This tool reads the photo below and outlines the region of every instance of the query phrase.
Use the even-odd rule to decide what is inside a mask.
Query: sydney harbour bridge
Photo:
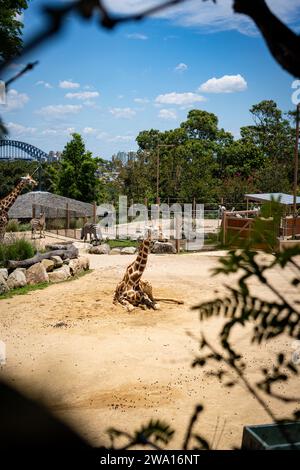
[[[49,157],[47,153],[32,145],[27,143],[15,140],[3,139],[0,142],[0,161],[6,160],[7,161],[18,160],[22,160],[42,162],[48,161]]]

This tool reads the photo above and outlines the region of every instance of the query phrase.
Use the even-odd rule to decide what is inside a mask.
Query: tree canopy
[[[1,13],[0,18],[0,62],[11,58],[19,54],[21,50],[23,42],[21,37],[23,25],[21,18],[21,14],[28,6],[28,0],[0,0],[0,9]]]

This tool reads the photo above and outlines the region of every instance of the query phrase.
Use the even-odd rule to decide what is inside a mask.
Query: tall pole
[[[160,147],[175,147],[175,144],[158,144],[157,147],[157,162],[156,189],[156,201],[157,205],[160,205],[160,198],[159,194],[160,184]]]
[[[157,152],[157,173],[156,190],[156,204],[159,205],[160,205],[159,190],[159,186],[160,186],[159,182],[160,176],[160,145],[158,145]]]
[[[294,237],[296,233],[297,211],[297,200],[298,178],[298,168],[299,142],[300,112],[300,103],[298,103],[296,110],[296,140],[295,144],[294,161],[294,176],[293,197],[293,217],[294,215],[293,231],[292,235],[294,239]]]

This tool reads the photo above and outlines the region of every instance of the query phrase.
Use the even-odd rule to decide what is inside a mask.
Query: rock
[[[77,259],[70,260],[69,266],[71,275],[76,275],[85,270],[88,270],[89,268],[89,259],[86,257],[81,257]]]
[[[87,243],[81,242],[73,242],[74,246],[81,252],[88,253],[90,249],[92,246],[92,244],[85,242]]]
[[[6,280],[8,279],[8,270],[5,268],[1,268],[0,271],[0,276],[1,274],[5,281]]]
[[[172,243],[168,242],[162,242],[156,241],[153,246],[151,252],[157,254],[166,253],[170,253],[175,254],[176,252],[176,250]]]
[[[70,259],[68,258],[64,260],[63,261],[64,266],[65,265],[69,265],[70,261]]]
[[[71,277],[71,272],[69,266],[65,265],[60,268],[53,271],[48,274],[50,283],[51,282],[61,282],[66,280]]]
[[[80,272],[80,270],[79,259],[72,259],[69,264],[68,266],[70,270],[71,275],[74,276]]]
[[[110,246],[107,244],[105,243],[97,246],[93,246],[89,249],[89,253],[92,254],[109,254],[111,250],[110,251]]]
[[[61,267],[63,265],[63,261],[61,257],[59,256],[51,256],[50,258],[54,263],[54,269]]]
[[[136,247],[130,246],[132,247],[125,247],[121,249],[121,254],[130,255],[135,254],[136,252]]]
[[[15,272],[16,271],[18,271],[16,270],[23,272],[26,276],[26,270],[28,269],[24,268],[16,268]]]
[[[110,254],[112,255],[121,254],[121,249],[119,248],[113,248],[112,250],[111,248]]]
[[[11,289],[13,289],[23,287],[26,285],[27,285],[26,275],[25,274],[22,270],[18,269],[17,269],[11,273],[8,278],[7,283],[8,287]]]
[[[46,269],[42,263],[36,263],[26,270],[26,276],[27,284],[36,284],[45,282],[49,282],[49,277],[47,271],[46,273]]]
[[[85,271],[89,269],[90,265],[90,261],[88,257],[83,256],[78,258],[79,264],[82,270],[86,270]]]
[[[0,294],[3,294],[9,291],[10,289],[5,279],[1,273],[0,276]]]
[[[55,264],[53,260],[47,259],[42,260],[41,262],[44,266],[47,272],[49,272],[53,271]]]

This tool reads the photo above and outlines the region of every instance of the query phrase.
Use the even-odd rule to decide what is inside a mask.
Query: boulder
[[[69,267],[71,275],[75,276],[76,275],[85,270],[88,270],[89,268],[89,259],[86,257],[81,257],[77,259],[70,260]]]
[[[46,269],[42,263],[36,263],[26,270],[26,276],[27,284],[36,284],[45,282],[49,282],[49,277],[47,272]]]
[[[53,271],[55,264],[53,260],[47,259],[42,260],[41,262],[44,266],[47,272],[49,272]]]
[[[63,261],[61,257],[59,256],[51,256],[50,258],[54,263],[54,269],[61,267],[63,265]]]
[[[65,265],[60,268],[53,271],[48,274],[50,283],[51,282],[61,282],[66,280],[71,277],[71,272],[69,266]]]
[[[125,247],[121,249],[121,254],[127,255],[131,255],[136,253],[136,247],[130,246],[132,247]]]
[[[110,254],[112,255],[121,254],[121,249],[119,248],[113,248],[112,250],[111,248]]]
[[[1,274],[5,281],[6,280],[8,279],[8,270],[5,268],[1,268],[0,271],[0,276]]]
[[[5,279],[1,273],[0,276],[0,295],[5,293],[9,291],[10,289]]]
[[[157,254],[168,253],[175,254],[176,252],[176,250],[174,246],[169,242],[164,242],[156,241],[153,246],[151,252]]]
[[[89,249],[89,253],[92,254],[109,254],[111,250],[109,244],[105,243],[97,246],[93,246]]]
[[[86,270],[85,271],[89,269],[90,265],[90,261],[88,257],[83,256],[78,258],[79,264],[82,270]]]
[[[18,269],[15,269],[9,276],[7,282],[7,284],[10,289],[13,289],[23,287],[27,285],[26,275],[25,274],[22,270]]]

